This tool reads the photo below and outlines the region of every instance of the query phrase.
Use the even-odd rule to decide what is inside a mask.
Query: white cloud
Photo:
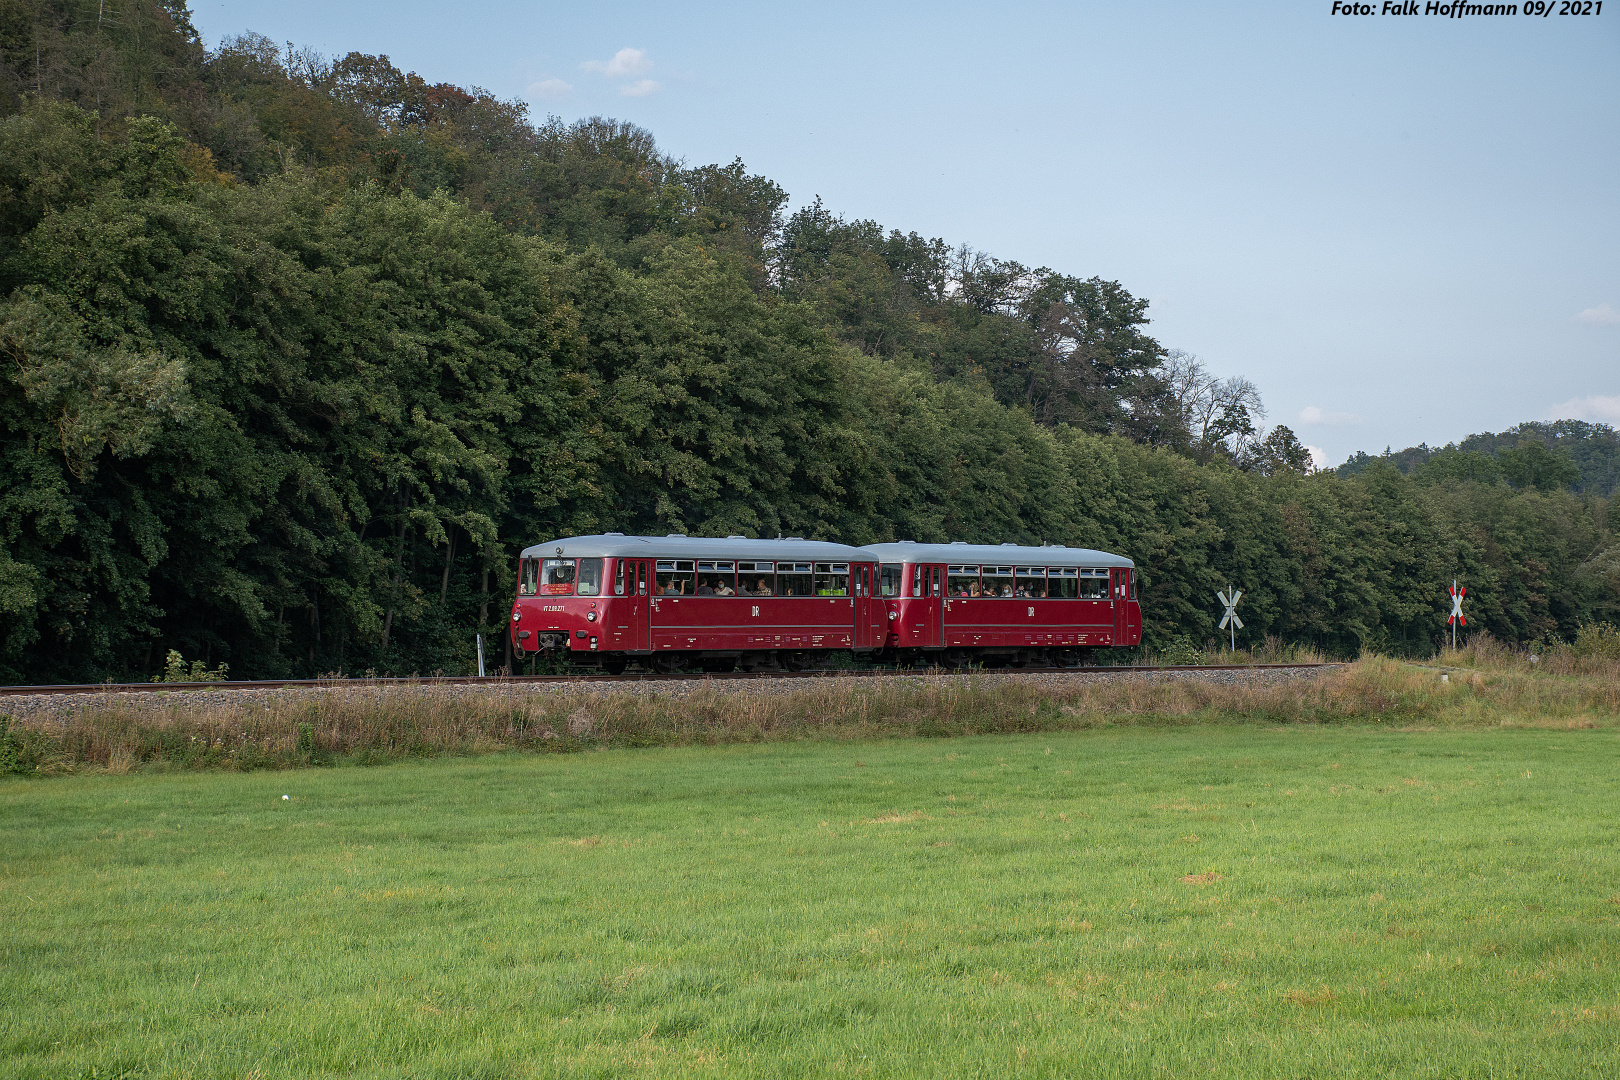
[[[1329,468],[1331,463],[1326,451],[1322,448],[1310,445],[1305,445],[1305,449],[1311,454],[1312,463],[1314,468],[1320,470]]]
[[[652,71],[653,63],[648,58],[645,50],[627,47],[618,51],[610,61],[586,61],[580,66],[584,69],[616,78],[644,75]]]
[[[1576,317],[1579,321],[1596,325],[1605,325],[1620,324],[1620,312],[1613,307],[1608,302],[1583,310]]]
[[[1548,408],[1546,418],[1550,420],[1566,419],[1615,424],[1620,424],[1620,396],[1591,395],[1572,399]]]
[[[556,78],[547,78],[531,84],[527,87],[528,94],[531,98],[542,99],[560,99],[568,96],[572,88],[567,82]]]
[[[1342,412],[1330,412],[1315,406],[1307,406],[1298,415],[1298,423],[1312,425],[1336,425],[1359,422],[1360,418],[1357,414]]]
[[[662,88],[658,82],[648,79],[643,79],[621,88],[620,92],[622,96],[631,97],[646,97]]]

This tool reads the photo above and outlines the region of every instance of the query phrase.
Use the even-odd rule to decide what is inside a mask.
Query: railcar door
[[[937,648],[943,645],[942,565],[913,565],[910,577],[910,602],[904,606],[905,630],[902,640],[909,638],[909,643],[920,648]]]
[[[1130,645],[1130,570],[1123,568],[1114,568],[1110,570],[1111,597],[1113,612],[1113,645],[1118,646]]]
[[[887,631],[886,622],[886,606],[875,596],[874,583],[874,567],[870,564],[858,564],[854,567],[855,649],[878,649],[883,646]]]
[[[634,651],[646,651],[650,649],[649,612],[649,599],[650,564],[645,561],[638,560],[630,563],[629,604],[630,623],[629,648]]]
[[[1127,634],[1124,644],[1134,646],[1140,644],[1142,636],[1142,615],[1139,596],[1140,581],[1132,569],[1129,573],[1128,599],[1125,605],[1127,612]]]

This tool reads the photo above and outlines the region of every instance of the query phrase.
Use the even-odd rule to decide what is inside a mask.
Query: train
[[[1135,565],[1127,557],[1091,549],[1043,545],[894,542],[857,547],[800,538],[641,536],[611,532],[558,539],[522,549],[509,629],[514,657],[551,656],[618,675],[633,665],[653,672],[806,669],[839,652],[898,665],[1062,666],[1082,663],[1098,651],[1139,645],[1142,626]]]

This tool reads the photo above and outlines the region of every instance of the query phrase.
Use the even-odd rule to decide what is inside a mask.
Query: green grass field
[[[1395,731],[1367,727],[1129,729],[953,739],[785,743],[492,757],[288,772],[97,775],[1,782],[0,1074],[21,1077],[537,1076],[1610,1077],[1620,1075],[1620,893],[1615,730]]]

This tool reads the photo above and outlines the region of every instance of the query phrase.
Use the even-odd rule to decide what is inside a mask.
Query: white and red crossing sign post
[[[1463,601],[1466,594],[1466,587],[1459,586],[1455,579],[1449,591],[1452,601],[1452,609],[1447,621],[1451,627],[1452,641],[1452,646],[1455,651],[1457,644],[1457,625],[1466,626],[1466,620],[1462,610]]]

